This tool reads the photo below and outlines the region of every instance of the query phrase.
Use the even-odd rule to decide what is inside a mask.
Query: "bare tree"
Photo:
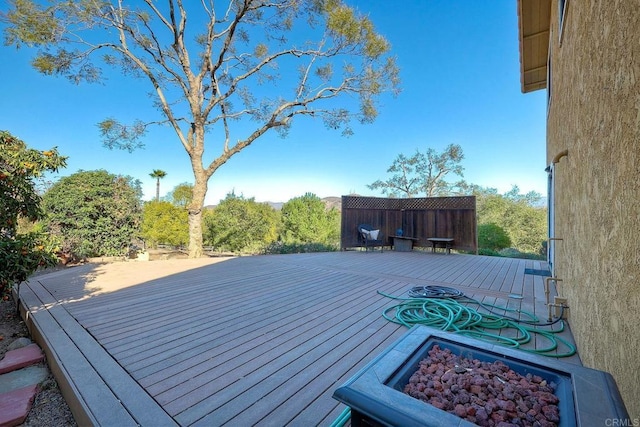
[[[366,187],[374,190],[380,189],[382,193],[391,197],[415,197],[421,189],[420,186],[421,182],[420,178],[417,174],[416,167],[418,163],[424,156],[418,152],[409,158],[400,153],[387,170],[387,173],[395,174],[385,181],[378,180]]]
[[[385,181],[378,180],[367,186],[373,190],[380,190],[384,194],[394,197],[414,197],[423,191],[426,197],[445,196],[466,192],[467,184],[462,180],[455,183],[448,182],[445,177],[450,174],[462,177],[464,169],[460,163],[464,158],[461,146],[454,144],[449,144],[442,153],[438,153],[432,148],[428,148],[426,154],[422,153],[418,150],[410,158],[400,153],[386,172],[394,174]]]
[[[422,180],[422,188],[427,197],[442,196],[452,195],[456,192],[456,188],[465,186],[464,180],[454,183],[445,180],[446,175],[452,174],[463,178],[464,167],[461,165],[464,155],[461,146],[456,144],[449,144],[441,154],[430,147],[417,165],[416,170]]]
[[[193,196],[189,207],[189,250],[191,258],[202,254],[202,210],[210,178],[218,168],[267,132],[274,130],[285,136],[296,117],[319,117],[329,128],[342,129],[344,135],[352,133],[349,124],[354,118],[366,123],[376,119],[376,100],[384,92],[397,90],[398,72],[387,41],[376,33],[370,20],[339,0],[232,0],[222,1],[143,0],[126,5],[126,0],[51,1],[49,6],[34,0],[10,0],[9,10],[3,16],[6,42],[18,46],[25,44],[39,48],[32,65],[46,75],[63,75],[74,81],[101,81],[101,66],[116,66],[126,75],[142,78],[150,84],[154,101],[160,112],[159,120],[123,124],[112,117],[98,124],[106,146],[132,150],[141,146],[141,138],[150,124],[166,124],[174,130],[178,141],[189,156],[194,176]],[[206,143],[209,139],[219,143],[217,149]],[[205,157],[205,148],[213,153]]]

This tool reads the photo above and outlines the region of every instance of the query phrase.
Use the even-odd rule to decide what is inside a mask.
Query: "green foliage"
[[[478,250],[478,255],[493,256],[501,256],[499,252],[498,251],[482,247],[479,247]]]
[[[495,224],[506,232],[511,241],[511,246],[520,253],[539,254],[543,253],[543,244],[546,240],[547,234],[547,208],[540,205],[540,195],[534,192],[521,195],[518,188],[514,187],[511,191],[500,196],[495,189],[475,188],[474,192],[477,198],[477,212],[479,228],[486,224]]]
[[[50,9],[42,9],[34,2],[22,0],[13,0],[15,8],[7,13],[7,19],[17,25],[7,28],[5,35],[6,44],[15,44],[19,47],[23,43],[29,46],[36,46],[54,42],[56,35],[60,33],[63,29],[60,27],[60,23]]]
[[[157,169],[155,169],[149,174],[152,178],[156,179],[160,179],[164,178],[167,174],[165,171]]]
[[[522,252],[514,248],[506,248],[499,251],[499,256],[507,257],[512,258],[532,259],[541,260],[546,259],[546,254],[537,253],[529,252]]]
[[[494,223],[490,223],[486,224],[478,224],[478,244],[479,248],[486,248],[494,251],[498,251],[501,249],[507,248],[511,246],[511,240],[505,230],[501,227]]]
[[[400,153],[386,172],[395,174],[385,181],[378,180],[368,186],[369,189],[374,190],[380,189],[382,193],[391,197],[416,197],[420,190],[420,178],[417,174],[416,167],[422,156],[418,151],[414,156],[408,158],[403,154]]]
[[[302,253],[325,252],[330,252],[339,250],[339,245],[332,245],[317,243],[284,243],[281,241],[270,243],[265,249],[265,254],[285,254]]]
[[[217,250],[224,251],[257,253],[261,251],[264,246],[276,240],[278,220],[278,213],[267,204],[257,202],[252,198],[248,199],[231,193],[211,212],[206,214],[204,219],[205,227],[204,233],[206,241]]]
[[[369,58],[376,58],[382,55],[389,50],[390,46],[388,42],[381,36],[375,33],[372,22],[367,17],[358,17],[354,9],[335,1],[325,3],[325,10],[327,14],[327,27],[333,36],[338,40],[343,40],[347,44],[362,44],[364,47],[363,51]]]
[[[21,234],[12,239],[0,238],[0,257],[3,267],[0,271],[0,296],[9,290],[12,284],[18,283],[25,280],[38,268],[52,267],[58,264],[58,258],[56,254],[59,249],[59,243],[47,234],[42,232]]]
[[[113,118],[108,118],[97,124],[105,146],[109,148],[117,148],[126,150],[132,152],[145,146],[140,140],[146,133],[147,125],[140,120],[136,120],[130,125],[123,124]],[[155,179],[159,177],[151,174]]]
[[[161,117],[124,124],[115,118],[107,118],[97,125],[105,146],[132,151],[142,145],[141,140],[150,125],[168,125],[176,134],[175,142],[186,150],[195,178],[192,205],[190,209],[190,256],[195,257],[202,253],[201,217],[208,181],[221,165],[271,131],[286,135],[294,120],[301,118],[319,118],[329,128],[342,130],[343,135],[350,135],[352,120],[368,123],[376,119],[378,97],[385,92],[399,93],[399,72],[386,39],[376,32],[371,21],[341,0],[299,2],[284,0],[265,2],[228,0],[227,5],[216,2],[122,2],[12,0],[3,15],[5,40],[8,45],[36,47],[36,56],[31,65],[45,75],[64,76],[74,82],[102,80],[102,67],[113,67],[124,75],[144,79],[151,91],[152,101]],[[208,146],[209,140],[220,142],[219,148]],[[205,153],[221,153],[215,158],[203,157]],[[225,135],[214,140],[210,135]]]
[[[312,194],[292,199],[283,205],[281,214],[266,204],[257,203],[252,199],[246,199],[231,193],[214,209],[205,215],[205,240],[217,250],[225,251],[257,253],[261,252],[274,254],[328,251],[334,251],[339,248],[340,218],[338,211],[332,209],[327,211],[322,200]],[[278,228],[281,233],[277,242]]]
[[[179,207],[186,208],[191,202],[193,198],[193,185],[189,183],[183,183],[174,187],[173,191],[169,193],[165,198],[174,205]]]
[[[45,151],[40,151],[28,148],[24,142],[5,131],[0,131],[0,202],[0,232],[4,235],[14,236],[17,223],[18,215],[34,221],[41,217],[40,198],[35,189],[36,179],[41,177],[47,171],[56,172],[58,168],[66,166],[66,157],[59,156],[56,148]]]
[[[164,178],[167,174],[164,170],[155,169],[152,173],[148,174],[153,178],[156,179],[156,201],[159,201],[160,197],[160,180]]]
[[[153,201],[145,203],[143,210],[143,215],[141,236],[150,246],[156,248],[158,244],[165,243],[174,246],[185,245],[188,241],[188,215],[186,210],[165,201]]]
[[[393,174],[387,181],[378,180],[367,186],[373,190],[379,190],[390,197],[414,197],[422,193],[427,197],[446,196],[458,193],[467,186],[463,180],[452,184],[444,179],[450,174],[462,177],[464,169],[461,164],[464,156],[461,146],[454,144],[449,144],[442,153],[436,152],[433,148],[429,148],[425,154],[417,150],[413,156],[407,157],[400,153],[386,172]]]
[[[4,294],[14,284],[24,280],[40,266],[53,266],[58,262],[55,254],[57,250],[56,242],[38,229],[25,233],[17,229],[20,220],[34,222],[42,217],[41,199],[36,190],[36,180],[46,172],[54,172],[66,165],[66,157],[60,156],[55,148],[45,151],[40,151],[28,148],[24,142],[5,131],[0,131],[0,295]]]
[[[61,179],[46,192],[43,198],[43,204],[46,214],[46,223],[50,232],[59,237],[63,243],[63,251],[81,257],[104,256],[116,256],[125,254],[132,240],[138,236],[141,218],[141,195],[140,182],[129,177],[113,175],[104,170],[82,171]]]
[[[282,221],[283,225],[282,240],[286,243],[318,243],[326,245],[338,245],[340,237],[340,213],[335,209],[327,210],[323,201],[318,197],[312,193],[308,193],[303,196],[291,199],[282,206]]]

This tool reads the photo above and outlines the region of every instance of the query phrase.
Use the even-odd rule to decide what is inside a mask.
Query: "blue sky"
[[[452,143],[461,145],[464,152],[465,180],[506,193],[515,184],[524,192],[537,191],[544,195],[546,190],[545,155],[546,92],[540,91],[524,95],[520,90],[516,0],[481,1],[470,0],[406,0],[399,2],[384,0],[353,0],[348,2],[370,17],[378,29],[390,42],[401,72],[402,92],[398,97],[384,96],[377,121],[369,125],[354,124],[355,135],[348,138],[308,120],[295,122],[288,138],[282,139],[275,134],[266,135],[224,165],[211,179],[206,204],[215,204],[230,191],[261,201],[285,201],[308,192],[324,197],[355,193],[372,196],[382,195],[367,188],[367,184],[388,177],[386,170],[398,154],[412,155],[417,148],[424,152],[430,147],[440,151]],[[34,148],[45,150],[55,145],[63,155],[69,156],[68,166],[60,175],[68,175],[80,170],[105,169],[112,173],[129,175],[142,181],[146,201],[155,197],[155,181],[148,176],[154,168],[166,171],[168,175],[161,182],[161,196],[176,185],[193,180],[187,155],[169,129],[152,130],[146,137],[146,149],[131,153],[103,148],[96,124],[108,117],[130,120],[153,112],[149,98],[143,95],[149,89],[145,81],[123,78],[116,74],[104,85],[73,85],[63,78],[41,76],[30,67],[31,50],[1,46],[0,89],[0,129],[8,130]]]

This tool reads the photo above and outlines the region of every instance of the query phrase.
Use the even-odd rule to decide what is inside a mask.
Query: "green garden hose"
[[[419,324],[472,337],[497,344],[551,357],[559,358],[573,356],[576,352],[575,346],[557,334],[564,330],[564,323],[561,319],[548,323],[543,323],[532,313],[484,303],[466,296],[461,292],[451,288],[426,286],[421,288],[414,288],[409,292],[410,298],[398,297],[378,291],[379,294],[401,302],[384,310],[382,316],[389,321],[409,327]],[[532,349],[521,348],[523,345],[531,341],[533,336],[548,341],[548,345],[544,348]],[[541,329],[556,323],[560,326],[557,330]],[[504,336],[497,332],[505,329],[514,331]],[[517,313],[518,317],[513,317],[507,314]],[[498,310],[505,314],[496,314]],[[560,346],[564,351],[558,352]]]
[[[435,286],[413,287],[409,292],[409,298],[399,297],[378,291],[378,294],[401,302],[385,309],[382,314],[388,321],[410,327],[420,324],[468,336],[500,345],[555,358],[570,357],[576,353],[576,346],[556,334],[565,330],[562,316],[553,322],[543,323],[532,313],[484,303],[466,296],[458,290],[452,288]],[[331,425],[331,427],[343,427],[350,418],[350,410],[348,406]],[[534,335],[537,340],[547,340],[548,344],[545,348],[531,349],[522,348],[522,344],[530,343]],[[515,331],[507,336],[501,335],[497,332],[505,329]],[[559,323],[559,329],[555,330],[541,329]],[[565,352],[556,352],[560,344],[565,348]]]
[[[343,411],[332,423],[329,427],[342,427],[349,421],[351,416],[350,407],[346,407]]]

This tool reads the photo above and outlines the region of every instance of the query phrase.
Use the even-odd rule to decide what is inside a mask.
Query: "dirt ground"
[[[77,426],[70,410],[53,376],[50,373],[47,378],[41,385],[41,389],[38,393],[31,409],[23,426],[31,427],[50,426]],[[4,357],[8,346],[15,340],[22,337],[26,337],[30,338],[27,328],[25,324],[17,313],[15,302],[11,299],[0,302],[0,358]]]

